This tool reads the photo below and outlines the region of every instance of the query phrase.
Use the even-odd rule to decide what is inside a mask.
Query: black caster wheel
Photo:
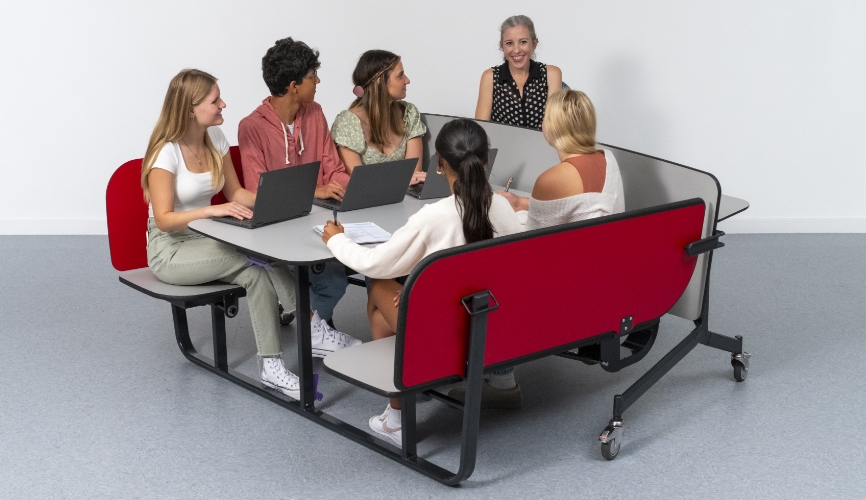
[[[607,442],[603,442],[601,445],[601,452],[603,457],[608,460],[614,460],[618,454],[620,447],[620,443],[615,439],[611,439]]]
[[[743,382],[747,378],[748,370],[744,364],[738,361],[732,361],[734,377],[737,382]]]

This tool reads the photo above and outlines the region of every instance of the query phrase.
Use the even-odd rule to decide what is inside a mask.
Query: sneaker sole
[[[373,419],[379,418],[375,416],[368,419],[368,425],[371,430],[377,434],[388,438],[399,447],[402,447],[402,437],[398,437],[393,434],[381,431],[373,427],[372,423]]]
[[[300,390],[296,391],[292,391],[281,387],[268,381],[262,380],[261,379],[261,383],[265,386],[278,391],[285,395],[286,395],[296,400],[300,400]]]

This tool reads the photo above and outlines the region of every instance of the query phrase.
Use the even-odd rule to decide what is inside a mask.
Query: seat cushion
[[[394,385],[394,363],[396,340],[396,335],[334,352],[326,356],[323,360],[326,371],[346,381],[383,396],[390,397],[397,397],[402,394]]]

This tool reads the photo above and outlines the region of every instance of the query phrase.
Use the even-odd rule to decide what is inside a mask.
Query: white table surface
[[[191,222],[188,227],[196,232],[238,248],[240,252],[265,260],[280,261],[298,265],[309,265],[333,259],[333,255],[313,228],[333,219],[333,211],[313,205],[310,215],[254,229],[248,229],[207,219],[202,219]],[[385,230],[392,233],[407,223],[408,218],[427,204],[436,202],[442,199],[419,200],[407,195],[401,203],[338,213],[338,220],[342,223],[373,222]],[[527,192],[511,191],[520,196],[528,196]],[[492,186],[495,191],[503,188],[500,186]]]
[[[746,200],[722,194],[721,197],[719,209],[718,221],[724,220],[749,208],[750,204]]]

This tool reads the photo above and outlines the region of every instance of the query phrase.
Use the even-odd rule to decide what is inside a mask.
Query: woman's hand
[[[329,220],[326,224],[323,231],[322,240],[326,245],[330,239],[333,235],[344,233],[344,228],[340,223]]]
[[[507,199],[515,212],[523,210],[528,210],[528,198],[520,197],[510,192],[502,190],[496,192],[496,194],[500,195]]]
[[[236,202],[228,202],[228,203],[206,207],[208,217],[230,216],[240,220],[251,219],[253,215],[252,210]]]
[[[427,173],[422,171],[416,171],[413,175],[411,180],[410,185],[414,185],[423,182],[425,182]]]

